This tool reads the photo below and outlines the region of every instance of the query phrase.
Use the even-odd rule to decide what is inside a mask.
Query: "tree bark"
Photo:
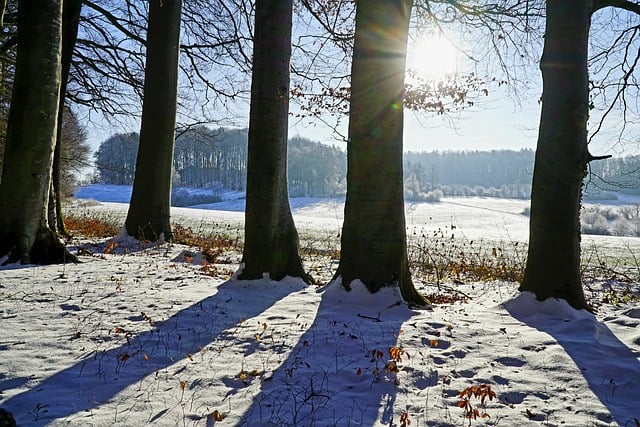
[[[404,81],[409,21],[412,2],[408,0],[381,1],[364,0],[357,2],[355,42],[352,61],[349,136],[347,151],[348,162],[346,203],[341,243],[341,257],[336,277],[340,276],[347,290],[353,280],[360,279],[372,293],[386,286],[399,286],[405,300],[412,304],[422,305],[426,302],[413,286],[408,266],[403,191],[403,107]]]
[[[172,236],[170,221],[170,207],[173,153],[175,134],[179,48],[181,12],[181,0],[151,0],[149,4],[149,13],[147,39],[147,50],[141,130],[132,195],[125,225],[128,234],[142,240],[156,241],[160,239],[170,240]]]
[[[61,161],[62,139],[63,122],[66,92],[70,68],[73,55],[73,50],[76,43],[80,16],[82,7],[82,0],[64,0],[63,5],[62,28],[61,67],[61,80],[59,104],[57,122],[56,144],[55,145],[52,170],[52,184],[49,203],[49,225],[54,232],[64,236],[68,236],[64,223],[64,219],[61,204],[62,200],[61,187]]]
[[[292,16],[292,0],[257,0],[256,5],[250,115],[248,143],[247,185],[245,219],[245,238],[241,271],[238,278],[245,279],[261,278],[265,272],[274,280],[280,280],[286,276],[299,277],[310,283],[310,278],[304,271],[299,254],[299,239],[289,206],[287,175],[287,149],[289,98]]]
[[[0,255],[9,254],[8,262],[19,261],[23,263],[53,263],[75,260],[49,228],[47,211],[60,90],[60,72],[62,1],[37,2],[25,0],[18,2],[18,47],[14,82],[9,114],[0,193]]]
[[[583,181],[589,157],[587,142],[587,123],[589,107],[588,92],[588,39],[592,6],[591,1],[547,0],[547,20],[543,53],[540,65],[543,79],[542,109],[532,185],[529,246],[526,268],[520,291],[533,291],[540,300],[552,297],[566,299],[574,308],[588,308],[581,284],[580,261],[580,212]]]

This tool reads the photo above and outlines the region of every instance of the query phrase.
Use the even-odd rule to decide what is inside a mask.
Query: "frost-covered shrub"
[[[432,202],[439,202],[443,196],[443,192],[437,189],[437,190],[425,192],[419,192],[417,193],[409,189],[405,188],[405,200],[415,201]]]
[[[205,204],[220,202],[222,199],[217,195],[213,193],[204,193],[200,192],[196,193],[190,193],[186,188],[178,188],[172,191],[171,200],[171,205],[177,207],[184,207]]]
[[[617,220],[620,216],[620,210],[616,208],[612,207],[608,207],[606,208],[599,208],[598,210],[609,222]]]
[[[589,234],[610,235],[632,237],[640,237],[640,206],[588,206],[583,209],[581,216],[581,229],[584,234]]]
[[[629,220],[630,221],[640,222],[640,205],[635,205],[633,206],[626,206],[621,208],[620,211],[620,215]]]
[[[439,202],[442,197],[443,197],[443,193],[442,191],[437,189],[437,190],[426,192],[428,193],[421,193],[423,197],[423,200],[429,202]]]
[[[633,227],[630,221],[625,218],[620,218],[614,222],[611,228],[611,234],[617,236],[633,236]]]
[[[590,209],[583,212],[581,216],[581,232],[584,234],[610,235],[609,224],[607,220],[603,214],[597,209]]]
[[[625,206],[619,218],[613,223],[612,228],[612,234],[619,236],[636,237],[640,237],[640,219],[637,215],[633,214],[629,215],[629,212],[634,212],[632,210],[628,210]]]

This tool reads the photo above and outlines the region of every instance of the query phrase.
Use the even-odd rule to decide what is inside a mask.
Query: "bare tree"
[[[547,17],[543,55],[540,63],[543,79],[542,111],[532,186],[529,247],[525,273],[520,290],[534,292],[539,299],[553,297],[565,299],[574,307],[579,309],[588,308],[582,288],[580,270],[580,212],[583,180],[586,175],[588,162],[598,158],[590,154],[588,149],[587,126],[590,105],[588,64],[589,32],[593,13],[601,8],[609,6],[621,8],[640,15],[640,4],[622,0],[598,1],[585,0],[570,2],[559,0],[546,0]]]
[[[61,82],[57,124],[56,142],[54,153],[52,168],[51,192],[49,198],[49,225],[54,232],[64,235],[68,234],[64,226],[62,207],[62,150],[63,128],[65,116],[65,109],[66,91],[72,59],[73,50],[76,42],[79,22],[82,5],[82,0],[63,0],[62,30],[61,65]]]
[[[256,4],[250,115],[248,143],[247,188],[245,219],[245,239],[240,279],[257,279],[267,272],[272,279],[279,280],[288,275],[303,278],[306,282],[311,280],[304,270],[299,254],[299,241],[289,204],[287,178],[287,145],[290,77],[289,70],[291,51],[292,12],[293,0],[258,0]]]
[[[389,1],[362,1],[357,4],[355,39],[351,77],[350,116],[349,127],[347,187],[340,262],[336,275],[348,290],[353,280],[360,279],[372,293],[386,286],[398,286],[405,300],[414,305],[425,305],[425,300],[413,286],[408,266],[403,193],[402,153],[404,81],[411,1],[407,0]],[[379,31],[389,27],[394,31]]]
[[[62,1],[58,0],[44,3],[24,0],[18,2],[18,46],[15,73],[9,117],[0,191],[0,254],[9,254],[8,262],[19,261],[23,263],[57,263],[73,258],[49,227],[47,212],[59,101],[61,57]]]
[[[68,94],[73,103],[82,106],[85,111],[101,114],[112,123],[120,123],[126,127],[141,114],[146,50],[148,2],[97,0],[84,0],[78,40],[75,51]],[[251,3],[244,0],[195,0],[183,3],[180,49],[177,119],[178,127],[182,128],[215,121],[228,103],[248,97],[247,76],[251,66],[250,56],[245,52],[251,41],[251,30],[248,22],[253,13]]]
[[[149,17],[148,21],[146,66],[141,130],[132,195],[125,224],[128,234],[139,239],[157,240],[162,238],[170,240],[172,236],[170,221],[170,206],[173,154],[175,132],[181,10],[182,0],[151,0],[149,4]]]

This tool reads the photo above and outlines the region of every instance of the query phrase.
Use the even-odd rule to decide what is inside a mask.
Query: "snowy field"
[[[178,245],[144,246],[119,236],[117,247],[108,241],[73,241],[71,250],[78,251],[82,263],[51,266],[5,266],[0,271],[0,406],[14,414],[19,426],[144,426],[452,426],[485,425],[518,426],[640,426],[640,308],[635,305],[600,304],[596,315],[574,310],[561,301],[538,302],[529,294],[518,294],[517,285],[508,282],[443,284],[467,300],[435,305],[429,310],[411,311],[390,288],[370,296],[357,282],[350,293],[334,283],[321,292],[296,280],[239,282],[233,278],[239,255],[232,252],[221,257],[216,276],[205,275],[194,249]],[[436,204],[407,204],[406,209],[410,235],[444,230],[455,238],[510,243],[527,241],[527,217],[521,214],[528,202],[490,199],[448,199]],[[301,236],[334,242],[342,221],[342,202],[332,200],[293,199],[292,208]],[[173,208],[173,220],[205,228],[221,227],[242,232],[241,199],[234,199],[224,210]],[[638,254],[638,239],[594,236],[584,240],[610,254],[614,249]],[[90,203],[80,209],[111,216],[125,216],[127,205],[122,203]],[[592,282],[590,292],[628,285]],[[417,284],[425,292],[435,292],[432,283]],[[329,264],[320,275],[327,279],[332,273]]]
[[[428,236],[440,231],[449,237],[453,235],[459,241],[481,243],[488,248],[499,247],[506,251],[517,246],[519,251],[523,251],[528,239],[529,229],[528,217],[522,213],[529,207],[529,200],[472,197],[468,198],[443,198],[439,203],[407,202],[405,208],[409,245],[415,244],[423,234]],[[321,246],[325,249],[335,249],[339,243],[339,235],[342,226],[344,203],[339,199],[292,198],[290,202],[296,225],[302,239],[302,246],[309,245]],[[205,231],[228,229],[241,239],[243,231],[245,201],[241,192],[228,191],[220,194],[222,202],[183,208],[172,208],[172,219],[178,223],[191,225],[195,230],[201,229]],[[585,262],[605,264],[620,267],[624,265],[634,269],[640,261],[634,254],[640,254],[640,238],[597,235],[583,235],[583,251]],[[80,195],[83,199],[100,201],[98,205],[78,209],[100,215],[113,216],[124,221],[131,192],[130,186],[92,185],[81,189]],[[612,204],[596,203],[584,204],[591,209],[619,209],[623,199],[628,207],[640,202],[634,198],[625,198],[621,199]],[[202,189],[191,189],[196,195],[202,193]]]

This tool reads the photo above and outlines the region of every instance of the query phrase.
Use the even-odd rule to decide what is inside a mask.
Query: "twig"
[[[357,316],[363,318],[373,320],[377,322],[382,322],[380,318],[380,312],[377,317],[367,316],[368,315],[357,314]]]

